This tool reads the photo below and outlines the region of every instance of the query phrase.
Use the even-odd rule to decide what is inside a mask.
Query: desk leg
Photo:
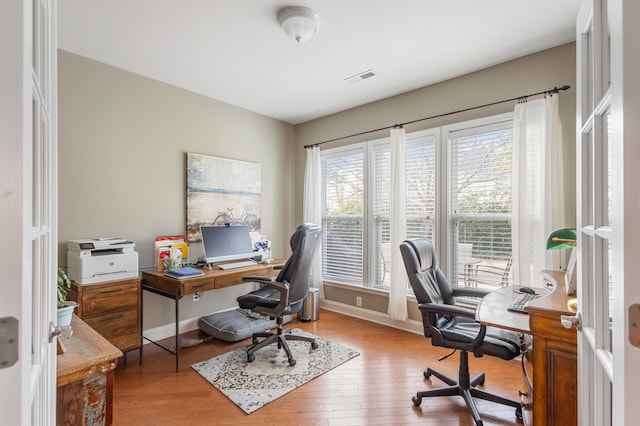
[[[144,332],[143,321],[143,307],[144,303],[143,296],[144,292],[141,284],[140,289],[140,336],[139,359],[139,364],[142,365],[143,359],[143,352],[144,340],[143,336]]]
[[[179,338],[179,291],[180,290],[176,289],[175,302],[175,348],[176,368],[176,372],[180,371],[179,370],[179,353],[180,351]]]

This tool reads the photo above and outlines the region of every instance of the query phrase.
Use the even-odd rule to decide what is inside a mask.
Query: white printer
[[[89,239],[69,240],[67,249],[68,275],[70,279],[79,284],[89,284],[112,280],[138,277],[138,253],[134,250],[135,244],[128,240],[120,238],[97,238]]]

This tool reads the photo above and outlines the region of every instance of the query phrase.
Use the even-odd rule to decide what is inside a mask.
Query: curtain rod
[[[393,128],[401,128],[406,125],[428,120],[447,116],[486,107],[508,102],[525,100],[530,97],[540,95],[556,94],[562,91],[568,90],[571,86],[565,85],[559,88],[555,87],[552,89],[548,90],[494,102],[455,111],[432,116],[401,123],[361,132],[346,136],[336,138],[304,146],[304,148],[310,148],[327,143],[363,135]]]

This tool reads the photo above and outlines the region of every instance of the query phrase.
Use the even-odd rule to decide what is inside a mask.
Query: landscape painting
[[[186,228],[187,238],[189,242],[201,241],[200,230],[200,225],[246,224],[250,231],[260,231],[261,203],[261,164],[192,153],[187,153],[187,224]]]

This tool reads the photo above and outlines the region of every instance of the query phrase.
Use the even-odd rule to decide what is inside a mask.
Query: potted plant
[[[57,272],[57,323],[58,327],[70,325],[73,311],[78,304],[74,301],[66,300],[68,290],[71,288],[71,282],[67,276],[65,268],[59,265]]]

